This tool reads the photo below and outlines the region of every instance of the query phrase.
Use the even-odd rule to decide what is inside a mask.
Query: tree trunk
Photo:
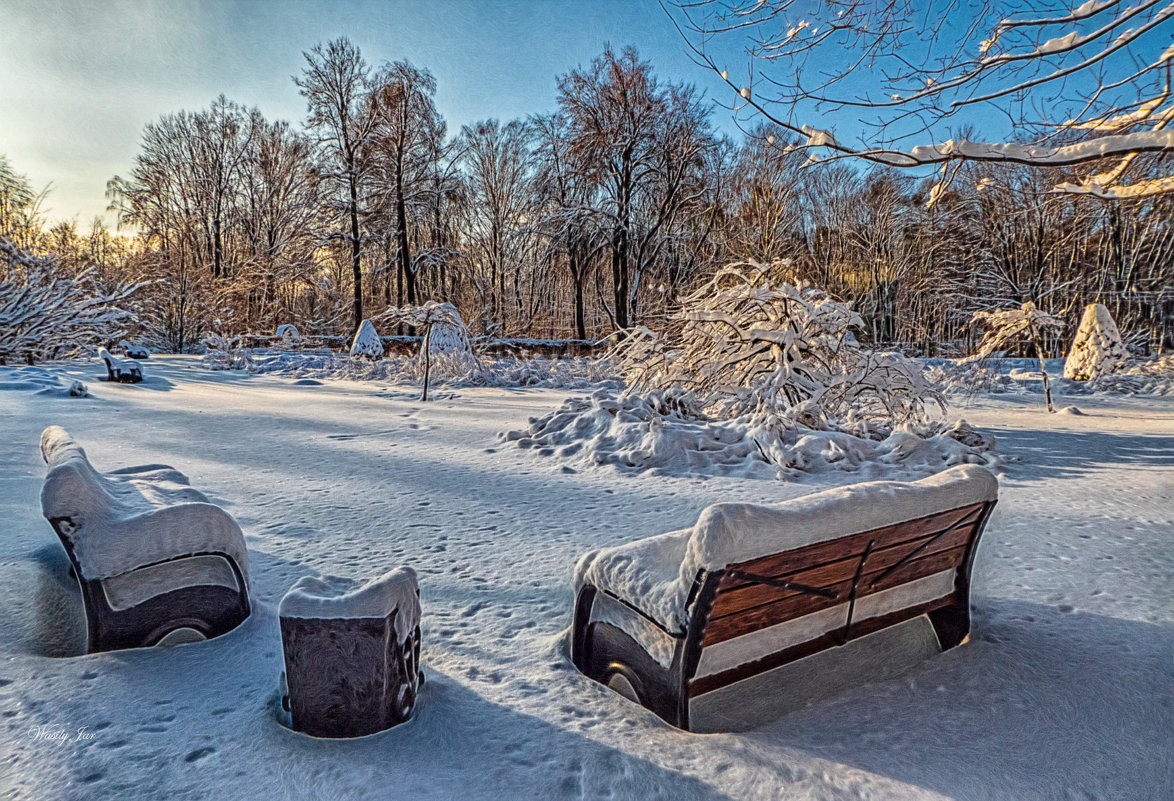
[[[354,283],[353,318],[353,332],[357,332],[363,320],[362,295],[361,248],[357,207],[357,188],[353,175],[350,181],[350,211],[353,279]]]

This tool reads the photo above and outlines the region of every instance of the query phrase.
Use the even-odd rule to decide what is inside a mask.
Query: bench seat
[[[818,492],[771,507],[748,504],[718,504],[704,509],[694,527],[587,554],[576,568],[577,598],[572,635],[572,659],[585,674],[639,701],[675,725],[689,729],[690,700],[911,619],[925,615],[942,650],[958,645],[969,633],[969,575],[980,534],[997,499],[997,479],[983,468],[966,464],[916,482],[870,482]]]

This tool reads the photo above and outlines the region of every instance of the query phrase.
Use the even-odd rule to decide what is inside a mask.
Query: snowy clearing
[[[1168,799],[1174,786],[1174,590],[1174,397],[1069,396],[1055,389],[1057,408],[1078,404],[1081,414],[1046,415],[1035,392],[956,398],[951,412],[996,438],[1005,464],[999,502],[982,541],[975,569],[973,642],[927,661],[899,679],[863,685],[744,734],[699,735],[680,732],[573,669],[566,655],[574,566],[584,551],[690,526],[702,508],[717,501],[768,503],[875,476],[830,470],[791,481],[740,476],[690,477],[575,465],[500,441],[499,432],[520,429],[582,391],[457,387],[422,405],[417,386],[204,370],[196,357],[152,357],[142,385],[109,384],[101,363],[65,363],[0,381],[0,513],[5,521],[0,643],[9,657],[0,671],[4,750],[0,795],[13,798],[358,798],[387,793],[402,798],[941,799]],[[98,471],[131,464],[170,463],[235,516],[246,534],[256,612],[243,626],[218,640],[181,647],[77,656],[85,644],[82,611],[61,546],[40,513],[40,431],[55,423],[77,436]],[[414,721],[354,742],[316,740],[283,729],[271,712],[283,661],[275,607],[303,575],[369,580],[403,564],[418,572],[422,601],[424,687]],[[90,398],[39,394],[74,380],[89,384]]]

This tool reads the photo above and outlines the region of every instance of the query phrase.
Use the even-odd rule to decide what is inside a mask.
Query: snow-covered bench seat
[[[234,518],[189,486],[186,476],[165,465],[147,465],[100,473],[92,467],[82,447],[60,426],[45,428],[39,445],[48,470],[41,494],[42,510],[62,542],[79,583],[86,613],[89,652],[166,644],[212,638],[235,628],[250,615],[247,553],[242,533]]]
[[[969,634],[969,591],[971,568],[978,540],[998,496],[996,477],[981,467],[965,464],[916,482],[871,482],[826,490],[769,507],[726,502],[705,508],[694,527],[586,554],[574,571],[577,596],[572,634],[572,659],[581,672],[645,706],[675,726],[690,730],[690,711],[706,695],[729,687],[771,687],[767,674],[824,651],[926,614],[941,650],[960,644]]]
[[[423,676],[420,670],[420,604],[416,573],[402,566],[360,587],[348,580],[304,577],[283,598],[279,610],[285,664],[279,714],[286,726],[316,737],[359,737],[386,729],[410,719]]]
[[[106,348],[102,347],[98,352],[99,356],[104,362],[108,372],[107,381],[122,383],[140,383],[143,379],[141,366],[135,363],[120,359],[112,355]]]

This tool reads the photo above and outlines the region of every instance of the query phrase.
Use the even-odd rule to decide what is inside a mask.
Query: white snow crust
[[[335,577],[322,578],[307,576],[299,580],[282,599],[279,606],[279,616],[287,618],[324,619],[384,618],[394,610],[399,610],[394,622],[399,641],[403,642],[419,624],[421,611],[416,572],[409,567],[398,567],[362,585],[352,580]]]
[[[575,588],[590,584],[632,602],[672,631],[683,631],[688,621],[686,603],[690,589],[700,569],[709,571],[816,543],[926,516],[954,508],[997,499],[998,482],[987,469],[966,464],[915,482],[869,482],[831,489],[794,499],[773,507],[744,503],[719,503],[704,509],[692,529],[665,534],[644,542],[593,551],[582,558],[575,570]]]

